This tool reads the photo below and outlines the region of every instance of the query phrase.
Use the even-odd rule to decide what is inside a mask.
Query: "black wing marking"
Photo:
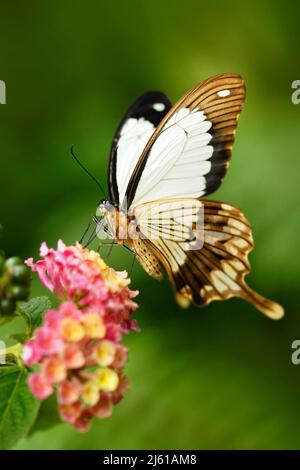
[[[122,129],[126,123],[130,118],[138,119],[142,118],[146,121],[150,122],[154,127],[153,131],[168,112],[172,106],[170,101],[164,93],[156,91],[148,92],[139,97],[130,107],[123,117],[118,127],[114,136],[110,153],[109,163],[108,184],[111,203],[119,204],[119,190],[117,182],[117,168],[118,146],[119,141]]]

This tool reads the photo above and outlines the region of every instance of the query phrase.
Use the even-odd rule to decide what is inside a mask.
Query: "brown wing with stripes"
[[[244,277],[250,270],[248,255],[253,247],[252,233],[250,224],[239,209],[228,204],[210,201],[201,201],[204,205],[204,243],[202,248],[194,250],[187,246],[185,242],[161,238],[154,240],[143,240],[144,248],[150,253],[154,254],[166,270],[176,292],[176,298],[181,307],[186,307],[192,302],[198,306],[204,306],[215,300],[225,300],[235,296],[241,297],[250,302],[260,311],[267,316],[276,320],[283,316],[284,311],[280,305],[263,297],[254,291],[246,284]]]

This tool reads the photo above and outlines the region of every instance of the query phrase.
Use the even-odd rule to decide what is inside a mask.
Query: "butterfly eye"
[[[103,202],[101,202],[98,204],[97,211],[97,215],[102,216],[104,215],[104,207],[105,209]]]

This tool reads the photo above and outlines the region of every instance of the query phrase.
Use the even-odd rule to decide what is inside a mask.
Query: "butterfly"
[[[165,270],[175,292],[175,297],[180,306],[187,307],[191,302],[197,306],[205,306],[214,300],[225,300],[237,295],[251,303],[263,314],[273,319],[280,319],[285,313],[280,305],[259,295],[247,285],[243,277],[251,271],[248,256],[253,247],[251,226],[241,210],[231,204],[202,199],[213,192],[220,186],[229,164],[238,120],[245,98],[246,92],[244,82],[239,74],[229,73],[212,77],[197,85],[189,91],[173,106],[165,94],[158,92],[148,92],[137,99],[128,110],[121,121],[114,136],[110,154],[108,175],[109,199],[100,201],[98,212],[105,222],[108,231],[116,242],[130,249],[149,275],[160,280]]]

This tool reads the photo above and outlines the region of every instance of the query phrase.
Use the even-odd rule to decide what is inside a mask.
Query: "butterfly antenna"
[[[71,154],[74,159],[79,166],[84,170],[97,185],[100,189],[105,199],[106,197],[105,192],[101,184],[90,172],[80,161],[74,152],[74,146],[72,145],[70,149]]]

